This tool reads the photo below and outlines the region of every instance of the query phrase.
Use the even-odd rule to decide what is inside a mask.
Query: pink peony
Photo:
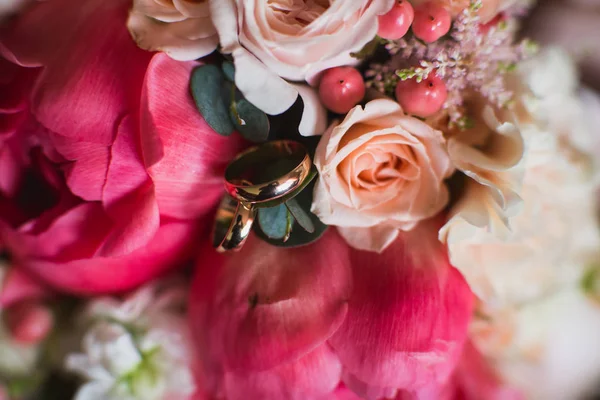
[[[220,394],[225,400],[352,399],[408,398],[426,389],[430,393],[443,393],[450,381],[451,375],[460,357],[472,308],[472,294],[461,275],[448,264],[444,249],[436,240],[437,227],[428,222],[408,233],[402,233],[400,238],[381,255],[350,249],[338,234],[331,231],[315,244],[302,249],[280,249],[251,237],[241,252],[227,258],[207,249],[198,259],[197,274],[190,302],[190,317],[203,370],[198,382],[209,396]]]
[[[67,0],[37,3],[4,30],[0,38],[0,49],[10,61],[40,73],[33,84],[5,94],[10,101],[21,98],[30,100],[26,119],[12,135],[12,146],[3,145],[0,151],[0,163],[9,167],[0,169],[0,182],[11,182],[10,192],[0,185],[0,240],[4,240],[14,258],[27,270],[57,288],[76,293],[87,294],[120,291],[134,287],[175,267],[190,256],[193,246],[211,223],[213,210],[222,192],[221,177],[225,166],[243,144],[234,138],[224,138],[214,133],[195,109],[188,88],[189,75],[196,62],[178,63],[161,54],[153,55],[137,48],[125,26],[129,2],[125,0],[112,1],[92,0],[75,4]],[[16,219],[3,203],[10,204],[24,215]],[[34,210],[23,210],[23,199],[24,195]],[[0,116],[1,123],[8,117],[4,111]]]

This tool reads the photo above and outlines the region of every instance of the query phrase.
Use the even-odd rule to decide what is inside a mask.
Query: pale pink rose
[[[214,26],[218,31],[223,52],[232,54],[236,68],[236,85],[249,101],[268,114],[278,114],[288,109],[298,97],[298,90],[284,80],[313,82],[317,75],[325,69],[358,62],[349,54],[359,50],[376,35],[378,27],[377,15],[384,13],[392,7],[394,0],[301,0],[297,1],[283,0],[209,0]],[[308,98],[300,92],[305,103],[312,102],[317,98]]]
[[[314,162],[320,175],[314,194],[312,210],[325,224],[338,226],[341,234],[355,248],[377,251],[382,251],[397,237],[400,230],[408,231],[414,228],[420,221],[433,216],[442,210],[448,200],[448,192],[444,180],[454,171],[445,147],[445,142],[441,132],[433,129],[424,122],[404,114],[398,104],[391,100],[381,99],[369,102],[365,107],[358,106],[351,110],[341,123],[332,125],[323,136],[316,151]]]
[[[214,51],[218,44],[218,37],[210,18],[208,2],[195,0],[134,0],[127,24],[129,31],[134,39],[141,48],[151,51],[163,51],[174,59],[187,61],[200,58]]]

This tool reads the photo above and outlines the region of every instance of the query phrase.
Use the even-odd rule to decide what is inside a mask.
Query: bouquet
[[[600,15],[592,0],[536,6],[529,0],[3,0],[0,6],[0,399],[154,400],[423,400],[578,399],[597,394],[600,383],[600,241],[596,196],[600,175],[600,98],[596,93]],[[579,83],[580,65],[587,84]]]

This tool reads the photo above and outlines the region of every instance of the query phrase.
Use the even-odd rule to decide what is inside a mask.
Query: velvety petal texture
[[[240,252],[228,257],[216,254],[212,249],[201,251],[198,261],[195,282],[190,300],[190,317],[202,370],[199,378],[208,396],[220,393],[226,400],[241,399],[306,399],[313,400],[394,398],[400,393],[441,393],[445,391],[462,352],[472,311],[472,294],[461,275],[448,264],[444,250],[436,237],[440,224],[428,221],[409,233],[405,233],[381,255],[350,250],[333,230],[319,241],[302,249],[279,249],[251,237]]]
[[[208,248],[200,254],[190,305],[190,314],[200,354],[210,381],[209,389],[225,391],[228,399],[317,399],[335,389],[340,381],[341,367],[337,358],[325,342],[339,327],[347,313],[347,301],[350,291],[350,276],[348,250],[341,238],[333,232],[328,232],[321,240],[307,248],[286,250],[278,248],[251,237],[240,252],[228,257],[220,255]]]
[[[345,383],[366,398],[375,400],[384,397],[392,397],[398,389],[417,390],[425,386],[437,385],[442,386],[447,382],[460,356],[472,310],[472,295],[462,276],[448,263],[444,249],[436,240],[435,223],[427,221],[413,231],[401,234],[400,238],[379,256],[364,252],[356,251],[351,252],[354,286],[345,322],[330,340],[345,369]]]
[[[190,255],[199,232],[206,235],[212,222],[211,212],[222,193],[221,177],[226,164],[244,145],[239,138],[224,138],[212,131],[195,108],[188,87],[191,70],[197,62],[179,63],[163,54],[153,55],[138,49],[125,28],[129,2],[93,0],[76,4],[60,0],[51,2],[37,2],[0,34],[4,57],[22,66],[4,62],[0,67],[10,72],[2,77],[10,89],[10,101],[0,101],[6,111],[0,117],[18,112],[24,115],[24,122],[5,124],[9,129],[0,138],[11,136],[11,146],[0,148],[0,162],[4,167],[0,173],[0,236],[19,264],[39,278],[62,290],[83,294],[111,292],[127,290],[180,265]],[[207,7],[202,10],[178,3],[178,12],[191,16],[206,15]]]

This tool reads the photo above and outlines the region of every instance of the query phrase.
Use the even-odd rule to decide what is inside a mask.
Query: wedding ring
[[[239,250],[249,236],[256,213],[256,209],[250,204],[238,201],[227,194],[226,193],[221,202],[217,213],[213,231],[213,246],[218,252],[235,251]]]
[[[265,143],[251,148],[238,155],[228,166],[225,172],[225,187],[229,195],[243,202],[254,204],[266,202],[280,198],[292,192],[302,184],[309,174],[312,164],[310,157],[306,148],[298,142],[287,140],[279,140]]]

